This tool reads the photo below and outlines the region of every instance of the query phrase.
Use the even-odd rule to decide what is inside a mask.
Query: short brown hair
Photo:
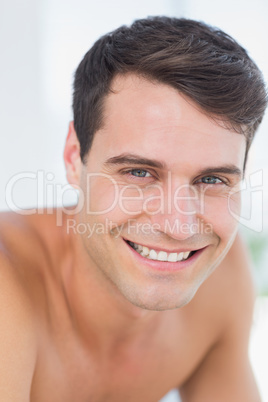
[[[227,127],[245,135],[247,144],[245,159],[255,133],[263,117],[267,102],[267,93],[261,72],[244,49],[235,40],[225,33],[204,23],[182,18],[154,17],[135,21],[130,27],[123,26],[108,34],[101,37],[86,54],[75,72],[73,104],[74,118],[74,125],[80,144],[82,161],[86,162],[86,156],[91,146],[95,132],[102,127],[102,113],[104,97],[109,93],[112,80],[117,74],[135,73],[142,76],[171,86],[187,96],[197,104],[209,115],[224,123]]]

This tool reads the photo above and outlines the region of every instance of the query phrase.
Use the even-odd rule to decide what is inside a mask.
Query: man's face
[[[198,107],[171,87],[129,75],[116,77],[112,86],[113,92],[106,97],[104,108],[104,128],[96,133],[86,162],[83,166],[79,184],[85,194],[85,203],[80,216],[80,221],[84,226],[82,237],[89,259],[89,269],[93,269],[105,282],[112,283],[112,289],[135,305],[150,310],[161,310],[180,307],[191,300],[198,288],[222,259],[230,247],[237,229],[237,223],[231,212],[239,213],[240,205],[239,185],[245,152],[245,139],[242,135],[229,131],[201,112]],[[183,262],[181,252],[195,251]]]

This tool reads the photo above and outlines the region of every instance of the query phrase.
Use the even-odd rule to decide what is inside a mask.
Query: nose
[[[162,188],[162,192],[161,196],[151,196],[146,205],[146,210],[144,211],[148,216],[154,228],[169,235],[169,236],[179,240],[184,240],[198,233],[201,221],[200,206],[200,197],[196,188],[187,184],[182,184],[174,182],[169,188]]]

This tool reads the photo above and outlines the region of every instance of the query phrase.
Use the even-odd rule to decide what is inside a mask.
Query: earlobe
[[[67,181],[72,185],[79,185],[80,180],[81,166],[82,162],[80,156],[80,144],[76,134],[73,121],[71,121],[69,125],[68,135],[67,136],[64,151],[64,159],[66,171]]]

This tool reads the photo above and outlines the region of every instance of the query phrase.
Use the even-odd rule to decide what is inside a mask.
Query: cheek
[[[123,185],[108,177],[97,177],[87,181],[87,187],[84,182],[84,188],[88,189],[85,195],[84,210],[89,215],[93,216],[95,221],[99,221],[107,219],[118,224],[125,222],[126,218],[136,216],[141,214],[143,210],[144,195],[142,190],[138,186],[132,185]]]
[[[116,207],[118,200],[118,187],[116,183],[112,179],[104,177],[91,177],[87,179],[87,183],[82,187],[86,189],[85,196],[85,209],[87,213],[96,216],[108,216]]]
[[[124,185],[119,187],[118,196],[117,209],[118,213],[127,216],[131,217],[136,216],[142,214],[143,210],[144,196],[143,190],[139,186],[129,184],[131,185]]]
[[[240,195],[236,194],[231,197],[229,193],[216,196],[212,197],[205,197],[204,202],[204,213],[203,215],[206,222],[211,224],[213,228],[214,233],[218,235],[221,239],[229,239],[230,235],[231,237],[238,225],[241,202]]]

